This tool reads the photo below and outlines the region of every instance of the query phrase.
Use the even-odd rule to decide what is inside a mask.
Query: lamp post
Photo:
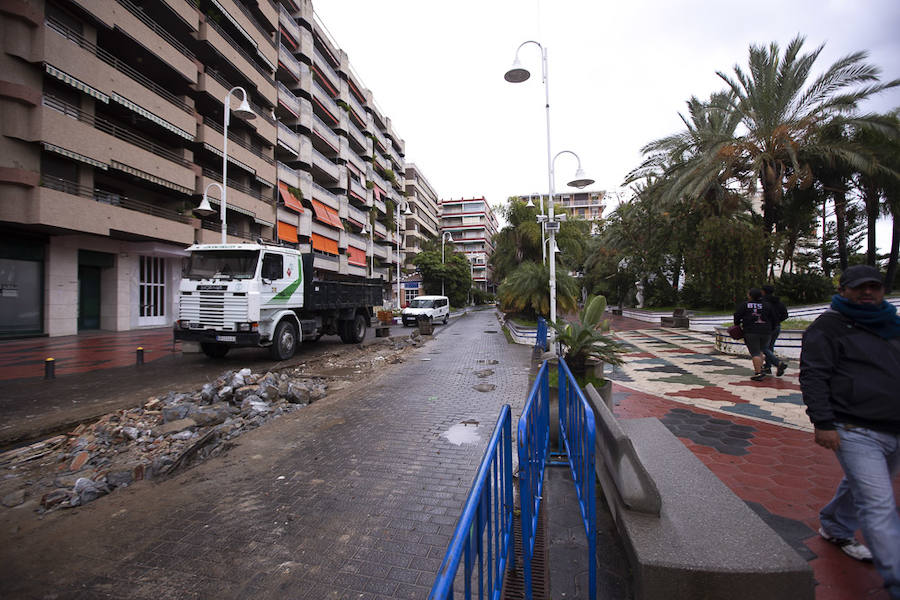
[[[561,154],[568,153],[578,157],[569,151],[560,152],[554,158],[551,150],[549,89],[548,72],[547,49],[536,41],[529,40],[519,45],[516,51],[513,66],[504,74],[504,79],[511,83],[521,83],[530,78],[530,72],[522,66],[518,58],[519,50],[529,44],[534,44],[540,49],[542,61],[542,76],[545,92],[545,104],[548,174],[549,193],[548,198],[548,211],[545,218],[542,214],[538,219],[542,224],[542,228],[546,230],[550,240],[550,248],[555,247],[555,234],[559,227],[559,221],[555,219],[554,210],[554,170],[553,166],[556,158]],[[555,259],[555,252],[548,252],[548,256],[550,268],[550,318],[552,322],[556,323],[556,292]],[[584,187],[591,184],[593,180],[585,178],[578,159],[577,178],[568,184],[577,187]]]
[[[397,247],[397,305],[398,311],[401,307],[401,255],[400,218],[401,214],[400,213],[401,206],[405,206],[404,216],[409,216],[413,214],[409,208],[409,203],[404,200],[400,200],[396,206]]]
[[[238,86],[229,90],[224,99],[223,136],[223,170],[221,187],[214,183],[209,184],[204,191],[203,200],[195,212],[202,216],[212,214],[207,195],[208,189],[214,185],[220,187],[221,197],[220,207],[221,229],[221,243],[226,244],[227,229],[226,225],[227,203],[227,175],[228,153],[228,129],[232,110],[236,116],[246,120],[253,120],[256,116],[248,101],[248,94],[244,88]],[[235,91],[241,91],[242,99],[236,110],[231,108],[231,96]]]
[[[373,252],[374,248],[369,248],[372,244],[373,239],[372,232],[370,229],[370,226],[364,225],[363,226],[360,233],[368,235],[369,239],[369,243],[367,245],[367,277],[372,278],[374,275]]]
[[[442,233],[441,241],[442,255],[442,282],[441,295],[444,296],[445,294],[444,283],[444,279],[443,268],[445,264],[445,260],[444,243],[447,238],[452,244],[453,240],[451,232],[446,231]]]

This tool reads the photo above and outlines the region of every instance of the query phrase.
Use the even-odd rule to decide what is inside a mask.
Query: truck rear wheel
[[[361,314],[356,314],[352,320],[343,320],[339,322],[339,331],[342,342],[349,344],[363,342],[366,332],[366,326],[365,317]]]
[[[273,338],[273,342],[270,348],[271,359],[280,361],[289,359],[294,355],[297,345],[297,338],[296,329],[290,321],[286,320],[282,320],[277,324]]]
[[[226,356],[230,347],[222,343],[201,343],[201,348],[205,355],[211,358],[222,358]]]

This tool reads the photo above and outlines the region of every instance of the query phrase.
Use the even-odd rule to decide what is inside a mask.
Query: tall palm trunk
[[[822,270],[826,277],[830,277],[831,274],[828,262],[827,243],[828,239],[827,220],[827,196],[823,198],[822,205],[822,226],[821,249],[821,262]]]
[[[864,183],[863,187],[865,207],[867,215],[867,250],[866,263],[875,267],[877,260],[876,231],[876,225],[880,208],[879,203],[881,196],[879,189],[870,183]]]
[[[783,196],[783,166],[776,162],[764,162],[761,167],[759,175],[763,190],[763,205],[764,233],[767,244],[766,255],[766,265],[769,271],[770,278],[774,276],[774,268],[775,256],[773,256],[773,246],[770,241],[778,219],[778,210],[781,204]]]
[[[889,203],[891,209],[892,221],[892,238],[890,251],[887,270],[885,278],[885,285],[887,293],[893,291],[894,280],[898,265],[898,255],[900,255],[900,198]]]

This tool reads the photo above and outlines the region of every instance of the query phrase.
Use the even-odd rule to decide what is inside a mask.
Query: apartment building
[[[472,266],[472,273],[475,285],[484,290],[494,292],[496,287],[488,261],[494,249],[493,237],[498,231],[498,222],[493,210],[486,200],[482,198],[441,200],[441,233],[450,232],[456,251],[465,254]]]
[[[592,221],[592,233],[598,233],[605,207],[606,191],[581,191],[558,193],[554,195],[555,206],[554,211],[566,213],[569,218]],[[547,195],[527,194],[517,196],[523,202],[533,202],[539,209],[542,202],[545,215],[547,210]]]
[[[558,193],[554,195],[555,205],[555,212],[565,212],[569,218],[592,221],[592,233],[596,233],[599,229],[605,207],[606,191],[581,191]],[[541,203],[546,214],[547,208],[547,195],[527,194],[517,196],[523,202],[532,202],[540,209]]]
[[[220,214],[199,218],[194,212],[206,190],[218,210],[223,171],[226,97],[233,110],[246,95],[255,117],[247,121],[231,110],[227,133],[227,241],[276,240],[315,252],[316,277],[339,278],[368,275],[388,279],[397,260],[394,208],[404,193],[404,144],[307,1],[197,0],[17,0],[0,4],[3,49],[0,64],[0,336],[73,334],[88,329],[121,330],[170,325],[175,315],[176,292],[186,245],[221,241]]]
[[[405,175],[406,197],[411,215],[405,217],[405,231],[403,235],[402,246],[405,252],[409,254],[414,254],[421,251],[423,243],[429,239],[437,238],[440,234],[439,199],[431,184],[416,164],[407,162]]]

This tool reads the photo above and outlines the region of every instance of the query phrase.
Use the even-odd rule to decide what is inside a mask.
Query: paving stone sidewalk
[[[474,312],[438,329],[435,339],[351,398],[327,398],[246,435],[223,459],[216,459],[162,483],[144,482],[76,510],[49,514],[34,527],[16,530],[4,524],[0,540],[0,598],[425,598],[447,546],[476,469],[502,405],[509,403],[517,420],[527,395],[531,348],[508,344],[493,311]],[[470,441],[456,445],[446,435],[455,425]]]

